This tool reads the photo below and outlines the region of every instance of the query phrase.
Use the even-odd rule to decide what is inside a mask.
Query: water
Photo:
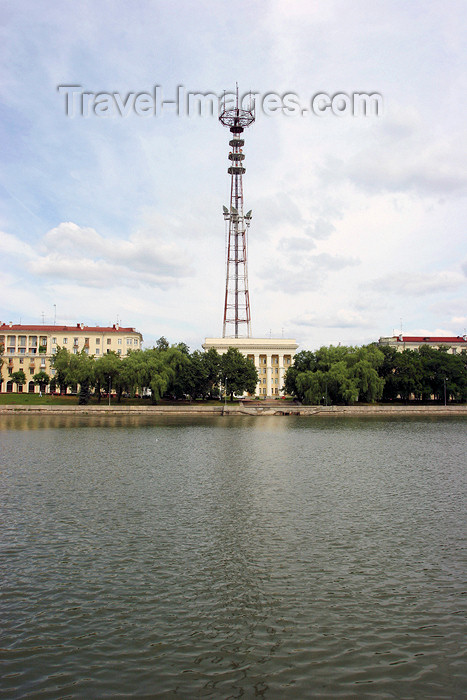
[[[2,696],[6,698],[162,697],[167,698],[462,698],[467,694],[467,668],[465,653],[467,587],[466,577],[467,444],[465,419],[326,419],[285,417],[161,418],[51,418],[31,417],[0,417],[2,523],[0,537]]]

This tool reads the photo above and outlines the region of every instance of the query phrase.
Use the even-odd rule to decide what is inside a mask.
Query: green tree
[[[62,394],[66,393],[68,386],[73,383],[71,377],[70,367],[71,365],[71,355],[66,348],[58,347],[57,351],[52,360],[52,364],[55,370],[55,377],[54,375],[55,384],[59,386],[61,395]]]
[[[162,351],[166,350],[170,347],[169,343],[165,337],[161,336],[156,342],[156,348],[157,350]]]
[[[13,373],[12,372],[11,379],[12,381],[17,384],[17,387],[24,385],[26,382],[26,376],[23,370],[21,369],[17,371]]]
[[[202,363],[205,368],[206,378],[206,390],[203,395],[209,394],[209,396],[218,395],[218,388],[220,380],[221,364],[221,357],[215,348],[211,348],[202,354]]]
[[[100,403],[101,395],[101,389],[111,392],[113,388],[117,390],[120,385],[122,368],[122,364],[120,356],[112,350],[96,359],[94,363],[94,374],[96,385],[96,389],[98,393],[98,400]]]
[[[242,394],[246,391],[253,394],[255,391],[258,380],[258,374],[253,361],[247,358],[235,348],[231,347],[221,357],[220,368],[221,366],[221,378],[230,396],[232,402],[234,394]]]
[[[45,391],[45,387],[50,384],[50,378],[48,374],[44,371],[42,369],[41,371],[33,375],[33,380],[36,386],[38,385],[40,389],[40,393],[41,392]]]
[[[284,383],[284,388],[286,392],[309,404],[316,404],[322,402],[324,395],[332,403],[352,404],[359,400],[373,402],[381,398],[384,386],[384,380],[379,373],[379,369],[384,363],[385,355],[373,344],[368,346],[358,347],[336,346],[322,347],[314,353],[307,351],[303,351],[295,356],[293,365],[287,371]]]

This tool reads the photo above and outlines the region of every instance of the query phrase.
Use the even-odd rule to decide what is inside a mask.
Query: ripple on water
[[[466,510],[465,421],[311,421],[266,419],[254,422],[233,419],[92,426],[92,421],[55,426],[40,422],[19,433],[10,421],[9,430],[0,430],[3,527],[0,536],[3,685],[4,697],[107,697],[116,695],[145,697],[332,697],[417,698],[462,697],[467,681],[465,658],[465,514]]]

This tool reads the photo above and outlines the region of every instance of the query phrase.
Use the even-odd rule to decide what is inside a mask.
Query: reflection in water
[[[0,416],[2,510],[4,523],[0,536],[1,612],[4,621],[5,691],[9,698],[43,694],[47,697],[123,696],[178,697],[461,697],[467,679],[462,660],[465,632],[465,515],[466,509],[465,420],[369,420],[274,417],[86,417]]]

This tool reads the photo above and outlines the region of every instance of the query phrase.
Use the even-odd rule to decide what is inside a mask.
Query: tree
[[[383,364],[386,356],[373,344],[361,347],[334,346],[322,347],[314,353],[307,351],[303,351],[295,356],[293,365],[287,371],[284,384],[285,391],[297,397],[300,401],[312,404],[320,403],[323,396],[328,397],[331,403],[339,403],[352,404],[359,400],[373,402],[381,398],[384,386],[384,380],[379,374],[379,369]]]
[[[112,388],[118,389],[119,388],[122,369],[122,364],[120,356],[112,350],[94,361],[94,373],[97,391],[98,391],[98,399],[100,402],[101,394],[101,388],[111,392]]]
[[[56,384],[60,387],[60,393],[66,393],[68,387],[72,382],[70,374],[71,355],[66,348],[58,347],[52,361],[53,366],[56,371],[54,379]]]
[[[169,343],[165,337],[161,336],[156,342],[156,349],[160,351],[163,351],[168,349],[169,347]]]
[[[226,389],[230,394],[231,401],[233,401],[234,394],[242,394],[246,391],[253,394],[255,391],[258,380],[258,374],[253,361],[247,358],[235,348],[231,347],[221,357],[220,368],[221,366],[221,378],[226,384]]]
[[[17,371],[13,373],[12,372],[11,379],[12,381],[17,384],[18,387],[24,385],[26,382],[26,376],[23,370],[21,369]]]
[[[50,383],[50,378],[48,374],[44,371],[42,369],[41,371],[33,375],[33,380],[36,386],[38,385],[40,389],[40,392],[45,391],[45,387]]]

